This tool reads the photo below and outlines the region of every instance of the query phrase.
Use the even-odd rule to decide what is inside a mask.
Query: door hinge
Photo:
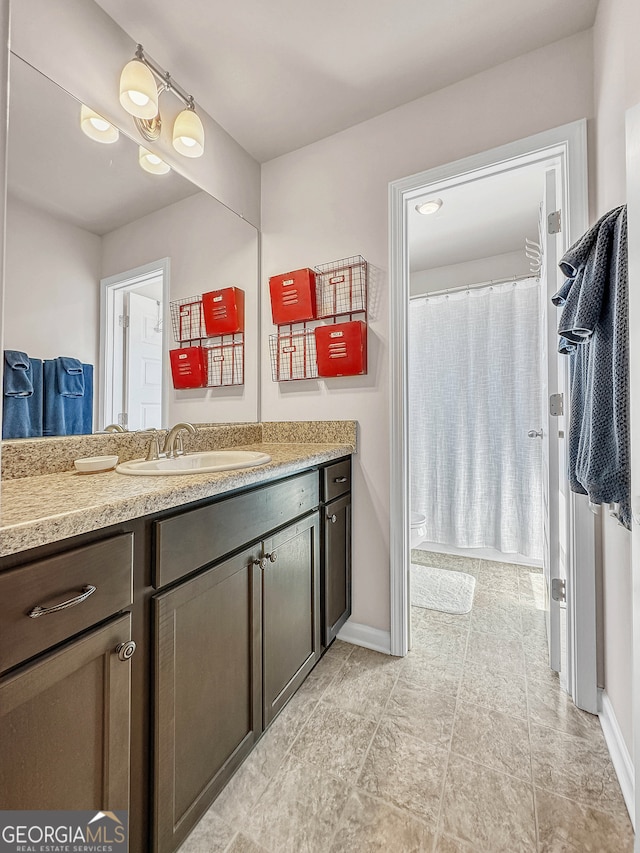
[[[119,326],[123,328],[129,328],[129,325],[130,319],[128,315],[119,315]]]
[[[564,404],[563,393],[557,393],[551,395],[549,401],[549,412],[551,416],[558,417],[564,415]]]
[[[554,601],[564,603],[566,602],[566,583],[565,579],[555,578],[551,582],[551,596]]]
[[[548,214],[547,222],[548,228],[548,234],[553,235],[561,232],[561,211],[559,210]]]

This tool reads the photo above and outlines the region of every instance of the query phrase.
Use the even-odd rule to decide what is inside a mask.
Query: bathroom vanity
[[[16,543],[29,535],[15,528],[3,542],[3,549],[17,549],[0,558],[0,787],[4,809],[89,809],[130,810],[130,851],[175,851],[315,664],[350,613],[350,531],[351,449],[344,445],[264,445],[275,461],[261,469],[190,478],[130,478],[112,473],[81,479],[75,475],[57,475],[65,488],[92,483],[93,499],[87,502],[85,518],[104,500],[105,520],[116,511],[107,501],[110,490],[136,493],[131,505],[149,507],[173,494],[174,505],[22,551]],[[204,490],[213,494],[189,501]],[[17,492],[19,481],[8,483]]]

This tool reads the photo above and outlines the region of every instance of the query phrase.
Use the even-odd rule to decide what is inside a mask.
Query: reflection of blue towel
[[[30,380],[32,384],[32,394],[28,396],[5,396],[3,402],[3,415],[2,438],[6,439],[13,438],[38,437],[43,435],[43,365],[40,359],[29,359],[29,366]]]
[[[31,365],[28,357],[26,353],[20,351],[10,350],[5,350],[4,355],[5,364],[4,366],[3,389],[4,395],[8,397],[28,397],[32,395],[34,391],[32,381]]]
[[[69,357],[59,357],[55,359],[56,369],[56,380],[58,393],[65,397],[74,398],[83,396],[85,391],[85,385],[83,373],[83,365],[78,359]]]
[[[83,372],[84,392],[82,397],[74,397],[64,396],[59,393],[57,381],[58,371],[57,359],[44,361],[44,417],[43,432],[45,436],[61,435],[90,434],[92,430],[93,402],[93,366],[88,364],[82,364]]]

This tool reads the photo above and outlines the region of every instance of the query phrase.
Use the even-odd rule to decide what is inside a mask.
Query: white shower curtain
[[[427,541],[460,547],[492,548],[507,554],[516,553],[534,559],[542,559],[542,512],[541,441],[527,437],[527,430],[541,427],[540,334],[539,284],[535,278],[524,281],[411,301],[409,313],[410,478],[412,510],[426,515]]]

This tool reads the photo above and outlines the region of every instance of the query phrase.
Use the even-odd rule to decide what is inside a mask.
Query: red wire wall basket
[[[204,346],[207,354],[207,387],[220,387],[244,384],[244,341],[232,339],[228,341],[223,340],[214,344],[208,343]]]
[[[313,330],[305,329],[298,331],[280,332],[276,335],[271,335],[269,341],[272,378],[276,382],[302,379],[317,378],[318,374],[316,355],[315,337]]]
[[[356,313],[366,313],[367,309],[368,274],[368,263],[360,254],[315,267],[316,273],[317,299],[317,318],[333,318],[343,315],[350,315]]]

